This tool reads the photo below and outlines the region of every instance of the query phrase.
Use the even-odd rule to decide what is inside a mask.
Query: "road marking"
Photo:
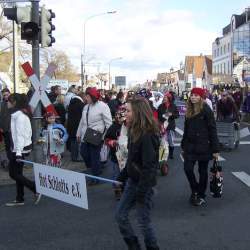
[[[246,137],[250,135],[250,132],[248,128],[244,128],[240,130],[240,138],[242,138]]]
[[[249,187],[250,187],[250,176],[244,172],[232,172],[233,175],[239,179],[245,184]]]
[[[240,145],[250,145],[250,141],[240,141]]]
[[[184,133],[183,130],[182,130],[177,127],[175,129],[176,132],[182,136],[183,136]]]

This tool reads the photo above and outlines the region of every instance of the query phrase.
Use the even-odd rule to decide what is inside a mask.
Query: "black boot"
[[[174,151],[174,147],[169,146],[169,159],[174,159],[173,155]]]
[[[138,240],[137,237],[135,237],[131,239],[125,238],[124,239],[124,240],[126,243],[128,247],[128,250],[141,250],[141,248]]]

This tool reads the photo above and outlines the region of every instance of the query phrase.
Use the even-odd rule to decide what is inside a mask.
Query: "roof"
[[[1,53],[0,54],[0,72],[8,72],[9,70],[10,65],[12,60],[12,53],[10,52],[3,52]]]
[[[202,55],[198,56],[186,56],[185,61],[185,74],[194,74],[196,78],[202,78],[203,76],[204,65],[206,62],[208,71],[209,74],[212,74],[212,56],[210,55]]]
[[[208,74],[211,74],[212,76],[212,60],[211,56],[205,56],[205,60],[207,68]]]

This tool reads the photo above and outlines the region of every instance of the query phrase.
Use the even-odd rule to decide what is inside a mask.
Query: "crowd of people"
[[[173,92],[166,92],[161,103],[153,98],[151,92],[146,89],[141,89],[136,92],[132,91],[113,93],[90,87],[83,92],[74,86],[70,87],[66,95],[62,96],[60,86],[54,86],[48,96],[56,109],[56,114],[44,111],[44,124],[39,141],[43,146],[46,165],[61,167],[61,157],[65,148],[70,151],[72,161],[84,161],[85,165],[93,175],[98,176],[102,174],[101,154],[105,147],[107,165],[113,170],[113,179],[121,183],[113,185],[115,198],[119,201],[115,217],[124,240],[129,249],[141,249],[139,241],[133,230],[129,221],[129,212],[136,205],[137,218],[147,249],[155,250],[159,249],[156,234],[151,222],[151,214],[154,193],[153,189],[157,182],[157,171],[159,164],[159,151],[163,140],[169,152],[169,161],[174,158],[174,152],[175,120],[179,118],[179,113]],[[219,158],[219,143],[216,130],[216,120],[231,122],[240,120],[239,111],[242,107],[247,110],[249,101],[246,97],[244,104],[241,93],[237,90],[233,93],[224,90],[217,98],[201,88],[193,88],[187,101],[183,137],[181,143],[181,151],[184,161],[184,171],[190,186],[190,203],[195,206],[202,206],[205,202],[208,179],[208,161]],[[16,181],[17,192],[15,200],[6,204],[8,206],[17,206],[24,205],[24,187],[29,188],[34,194],[36,205],[41,197],[36,191],[34,182],[29,180],[23,176],[23,162],[19,161],[24,158],[31,152],[32,144],[31,114],[28,104],[29,99],[27,95],[21,94],[11,94],[8,89],[2,89],[3,99],[0,112],[0,131],[4,137],[5,148],[9,162],[9,176]],[[199,179],[197,180],[194,173],[194,164],[198,162]],[[99,185],[99,180],[92,179],[88,182],[88,186]]]

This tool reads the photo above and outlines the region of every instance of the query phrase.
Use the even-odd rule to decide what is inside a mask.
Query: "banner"
[[[34,163],[34,171],[35,181],[37,193],[68,203],[81,208],[88,209],[88,204],[86,184],[86,179],[84,174],[63,169],[44,165],[36,163]]]

